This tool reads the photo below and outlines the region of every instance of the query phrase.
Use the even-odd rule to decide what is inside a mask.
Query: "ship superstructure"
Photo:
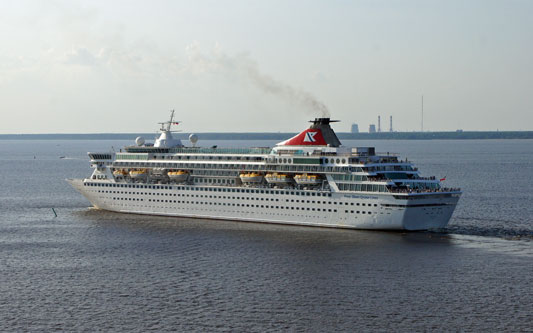
[[[423,177],[412,163],[393,154],[378,154],[373,147],[344,147],[331,127],[329,118],[315,118],[310,127],[297,135],[270,148],[208,148],[196,147],[197,135],[190,135],[191,147],[172,137],[171,127],[175,123],[172,112],[170,121],[161,124],[160,134],[154,144],[145,143],[144,139],[137,138],[136,145],[124,147],[120,152],[88,153],[94,171],[89,178],[67,180],[97,208],[111,211],[142,214],[217,219],[330,227],[391,230],[423,230],[446,227],[450,219],[461,194],[460,189],[443,188],[440,181],[434,177]]]

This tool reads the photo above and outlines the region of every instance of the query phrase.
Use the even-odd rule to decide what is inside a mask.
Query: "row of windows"
[[[192,197],[207,198],[222,199],[245,200],[270,201],[279,201],[278,198],[249,197],[222,196],[210,195],[199,195],[172,193],[163,193],[157,192],[153,193],[147,192],[135,192],[103,190],[97,192],[105,193],[128,194],[147,195],[151,195],[182,197]],[[286,199],[285,202],[305,203],[309,204],[338,205],[364,206],[368,205],[369,207],[373,205],[377,208],[377,204],[366,203],[342,202],[331,202],[310,200]]]
[[[187,197],[208,198],[222,199],[245,200],[270,201],[279,201],[279,198],[247,197],[235,197],[225,196],[203,195],[186,194],[174,193],[169,193],[153,192],[155,193],[147,192],[132,192],[122,191],[102,190],[98,190],[98,193],[106,193],[125,194],[161,196]]]
[[[439,189],[440,187],[441,186],[437,183],[414,182],[406,182],[404,183],[397,183],[398,186],[404,186],[411,189],[419,189],[423,190],[430,189]]]
[[[106,159],[110,160],[112,158],[111,154],[104,154],[93,153],[89,154],[91,159]]]
[[[116,160],[142,160],[147,161],[151,159],[158,160],[170,160],[187,161],[196,160],[209,161],[213,160],[220,161],[242,161],[261,162],[265,161],[265,156],[213,156],[191,155],[154,155],[152,158],[148,153],[144,154],[132,154],[116,153]],[[360,167],[351,167],[361,172],[365,169],[369,171],[417,171],[417,169],[409,165],[387,165],[383,166],[375,166],[362,168]],[[344,158],[324,158],[316,160],[317,164],[356,164],[372,162],[367,159],[353,158],[346,159]],[[316,159],[304,159],[300,158],[295,159],[287,158],[274,158],[271,162],[283,164],[315,164],[310,162]],[[111,159],[111,155],[103,154],[91,154],[92,159]],[[397,158],[383,158],[376,163],[398,163]]]
[[[194,183],[213,184],[232,184],[232,185],[236,184],[236,183],[235,179],[217,178],[206,178],[194,177],[193,180]],[[103,175],[104,176],[93,176],[92,179],[107,179],[107,176]],[[123,180],[123,175],[118,175],[120,176],[116,176],[116,180],[119,181]]]
[[[265,160],[265,156],[224,156],[220,155],[216,156],[210,155],[154,155],[150,158],[149,153],[139,154],[129,154],[117,153],[117,159],[126,160],[147,160],[151,159],[158,160],[206,160],[229,161],[253,161],[260,162]],[[320,159],[292,158],[285,158],[279,157],[268,161],[283,164],[316,164],[329,164],[342,164],[351,163],[356,164],[368,162],[368,159],[354,158],[324,158]],[[382,161],[384,163],[397,163],[397,159],[389,158]],[[401,170],[396,166],[390,166],[385,170]]]
[[[332,177],[334,180],[339,181],[367,181],[368,179],[369,178],[365,175],[360,175],[340,174],[333,174]]]
[[[398,172],[383,172],[382,175],[387,179],[407,179],[410,177],[414,178],[418,178],[417,175],[413,174],[402,173]]]
[[[234,179],[216,178],[196,178],[197,177],[193,178],[193,180],[194,183],[202,184],[229,184],[233,185],[237,183],[236,182]]]
[[[367,184],[338,184],[338,187],[340,191],[351,191],[356,192],[360,191],[367,192],[389,192],[386,186],[385,185]]]
[[[215,164],[193,163],[170,163],[140,162],[122,162],[118,161],[113,163],[114,168],[132,167],[139,168],[150,168],[152,167],[165,168],[188,169],[186,170],[197,169],[233,170],[243,171],[247,170],[269,172],[316,172],[337,173],[360,172],[366,171],[359,167],[343,167],[321,166],[282,165],[250,164]]]
[[[183,186],[154,185],[134,184],[108,183],[102,183],[84,182],[84,186],[109,187],[127,188],[148,189],[184,190],[199,191],[223,192],[269,194],[299,195],[302,196],[316,196],[331,197],[331,193],[317,192],[305,191],[285,190],[259,189],[237,188],[209,187]]]
[[[148,199],[148,202],[174,203],[183,204],[190,204],[218,206],[248,207],[253,208],[257,208],[295,210],[309,211],[328,212],[337,212],[337,209],[325,208],[308,207],[280,206],[276,206],[252,204],[234,203],[199,201],[184,201],[176,200],[154,199]],[[113,197],[113,200],[138,201],[144,201],[143,199],[137,198],[129,198]]]
[[[358,214],[367,214],[369,215],[373,213],[370,211],[358,211],[350,210],[352,211],[345,210],[345,213]]]
[[[144,195],[160,196],[189,197],[206,198],[221,199],[244,200],[268,201],[277,202],[280,200],[277,198],[249,197],[244,197],[208,195],[201,195],[173,193],[165,193],[157,192],[153,193],[147,192],[136,192],[122,191],[102,190],[98,190],[99,193],[129,194]],[[299,203],[316,204],[329,205],[336,205],[343,206],[341,205],[361,206],[376,207],[379,205],[369,203],[339,202],[333,201],[335,202],[318,201],[312,200],[286,199],[285,202]]]
[[[291,206],[289,207],[281,206],[259,205],[250,204],[228,203],[207,202],[185,201],[174,200],[152,199],[148,199],[149,202],[174,203],[194,204],[218,206],[248,207],[253,208],[279,209],[294,210],[325,212],[337,212],[337,209],[309,207],[295,207]],[[373,214],[371,211],[345,210],[346,215],[347,213],[355,214],[365,214],[369,215]],[[143,199],[135,198],[126,198],[114,197],[113,200],[143,201]]]
[[[418,169],[409,165],[388,165],[384,166],[376,166],[368,167],[367,170],[370,171],[417,171]]]
[[[154,153],[169,154],[167,153],[176,154],[184,154],[188,155],[195,154],[218,154],[217,156],[221,154],[257,155],[265,155],[270,154],[272,148],[218,148],[214,145],[212,148],[190,147],[186,147],[178,148],[180,147],[170,148],[163,148],[147,147],[131,146],[126,148],[127,153]]]
[[[200,160],[237,161],[241,160],[246,161],[263,161],[266,157],[254,156],[216,156],[208,155],[210,156],[196,155],[154,155],[152,159],[171,160]],[[282,157],[269,160],[275,163],[290,164],[294,163],[299,164],[315,164],[310,162],[316,160],[316,163],[329,164],[346,164],[348,160],[345,158],[331,158],[315,159],[295,158],[294,160],[291,158],[280,158]],[[117,154],[117,159],[130,160],[149,160],[149,154],[121,154]]]
[[[191,155],[154,155],[150,159],[150,155],[148,153],[140,154],[129,154],[120,153],[116,154],[116,159],[127,160],[147,160],[151,159],[160,160],[216,160],[220,161],[224,160],[245,161],[262,161],[265,159],[263,157],[255,156],[213,156]]]
[[[343,204],[347,206],[349,205],[354,206],[364,206],[368,205],[369,207],[373,205],[373,206],[377,207],[379,205],[368,203],[369,204],[364,203],[344,202],[340,202],[332,201],[334,202],[319,201],[301,200],[295,199],[297,200],[291,199],[287,199],[284,201],[289,202],[303,203],[322,204],[327,204],[340,205],[342,206]]]
[[[213,156],[191,155],[154,155],[153,157],[154,159],[175,160],[220,160],[218,161],[225,160],[233,160],[254,161],[263,161],[265,157],[253,156]]]

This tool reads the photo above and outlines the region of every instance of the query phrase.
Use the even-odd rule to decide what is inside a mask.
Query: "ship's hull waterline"
[[[176,217],[209,219],[323,227],[374,230],[407,230],[411,231],[437,229],[445,228],[452,215],[458,200],[457,196],[416,200],[416,205],[408,205],[405,200],[396,200],[392,195],[358,194],[337,193],[319,200],[302,200],[297,209],[291,200],[299,200],[302,196],[290,195],[291,191],[271,190],[264,194],[254,194],[254,200],[245,199],[244,193],[239,195],[239,199],[234,199],[222,192],[217,192],[216,197],[209,193],[213,198],[196,197],[203,187],[196,188],[181,186],[163,186],[170,189],[128,189],[128,191],[112,191],[106,186],[87,186],[93,180],[67,179],[69,183],[89,200],[95,208],[115,212]],[[94,184],[109,185],[113,182],[95,182]]]

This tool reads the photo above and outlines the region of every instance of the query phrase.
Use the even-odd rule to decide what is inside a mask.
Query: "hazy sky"
[[[388,116],[393,115],[395,130],[420,130],[421,95],[424,94],[424,127],[428,130],[533,130],[533,1],[448,0],[438,1],[276,1],[272,0],[256,1],[19,1],[0,1],[0,133],[150,132],[157,129],[157,122],[166,120],[170,109],[175,109],[185,132],[226,131],[297,131],[308,126],[306,121],[328,111],[332,118],[343,120],[334,128],[346,132],[354,121],[364,130],[381,115],[383,129],[388,130]]]

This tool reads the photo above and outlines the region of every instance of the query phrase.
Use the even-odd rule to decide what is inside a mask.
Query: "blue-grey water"
[[[446,176],[446,186],[463,188],[464,193],[448,228],[440,232],[395,233],[315,228],[118,214],[90,209],[88,202],[65,183],[64,178],[89,176],[90,171],[86,152],[115,150],[129,142],[121,141],[5,141],[0,142],[0,331],[229,331],[263,332],[274,331],[328,332],[333,331],[533,331],[533,140],[407,141],[344,142],[348,145],[375,145],[378,151],[398,153],[416,162],[424,175]],[[202,142],[206,146],[247,146],[249,141]],[[251,142],[257,146],[267,146],[274,142]]]

